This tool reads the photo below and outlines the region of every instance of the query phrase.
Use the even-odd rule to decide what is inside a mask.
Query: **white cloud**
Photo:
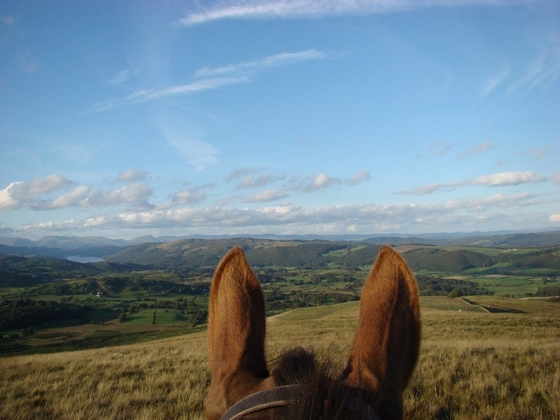
[[[244,201],[249,203],[270,202],[282,199],[287,197],[289,195],[285,191],[279,190],[266,190],[250,196],[246,197]]]
[[[21,182],[13,182],[15,183],[10,183],[7,187],[0,191],[0,209],[5,211],[12,210],[19,208],[20,204],[19,200],[15,197],[20,186],[25,183]]]
[[[551,214],[549,218],[550,221],[556,223],[560,223],[560,214]]]
[[[147,201],[154,191],[144,183],[136,183],[130,184],[116,190],[105,192],[94,192],[86,199],[89,206],[109,206],[127,203],[139,203]]]
[[[32,180],[29,184],[27,189],[29,194],[33,196],[52,192],[53,191],[69,185],[72,183],[71,181],[61,175],[53,174],[44,179],[37,178]]]
[[[10,183],[7,187],[0,191],[0,210],[12,210],[25,207],[40,195],[47,194],[72,184],[72,182],[61,175],[53,174],[44,179],[36,178],[28,183],[21,181]]]
[[[235,168],[225,179],[226,182],[230,182],[236,179],[237,179],[248,176],[255,172],[259,170],[258,168]]]
[[[137,169],[131,168],[123,172],[117,175],[117,176],[115,180],[117,182],[133,182],[140,181],[145,179],[148,173],[145,171],[138,171]]]
[[[555,184],[560,185],[560,172],[557,172],[552,175],[552,179]]]
[[[434,183],[416,187],[411,190],[405,190],[399,191],[395,194],[404,195],[427,195],[439,190],[448,190],[469,185],[484,185],[493,187],[517,185],[528,183],[542,182],[546,180],[545,176],[532,172],[512,171],[480,176],[470,180],[451,183],[441,184]]]
[[[287,175],[282,175],[278,176],[265,174],[257,177],[251,175],[247,175],[236,188],[250,188],[263,187],[268,185],[285,179]]]
[[[87,186],[78,186],[70,191],[54,197],[49,197],[50,193],[73,184],[66,178],[59,175],[51,175],[44,179],[37,178],[28,183],[20,181],[11,183],[4,189],[0,191],[0,210],[5,211],[27,208],[34,210],[51,210],[75,207],[112,206],[122,204],[135,204],[150,207],[147,201],[152,196],[152,189],[143,183],[132,183],[113,191],[95,191]]]
[[[321,173],[315,177],[310,180],[309,177],[307,182],[299,188],[305,192],[313,192],[325,188],[329,187],[335,184],[340,183],[340,179],[329,176],[323,173]]]
[[[63,194],[52,200],[45,200],[33,203],[30,207],[36,210],[42,210],[59,209],[73,207],[84,207],[88,206],[88,199],[92,192],[91,188],[84,186],[78,186],[70,192]]]
[[[326,0],[249,0],[242,2],[231,0],[227,1],[211,1],[196,10],[189,11],[181,20],[182,24],[189,26],[217,20],[230,19],[259,19],[264,20],[282,18],[282,19],[311,18],[338,15],[362,15],[408,11],[409,10],[440,6],[444,7],[482,5],[507,5],[513,3],[506,0],[457,0],[453,1],[443,0],[358,0],[348,1]]]
[[[371,179],[371,175],[369,171],[360,171],[354,176],[350,182],[351,185],[356,185],[367,180]]]
[[[258,228],[270,230],[274,227],[280,227],[285,230],[294,229],[301,232],[314,229],[328,229],[341,232],[349,230],[357,232],[369,232],[397,227],[408,230],[419,229],[426,229],[430,231],[440,231],[457,227],[468,228],[480,228],[480,223],[487,223],[491,226],[506,226],[512,223],[534,223],[535,214],[528,207],[539,202],[539,195],[525,193],[524,194],[504,195],[500,194],[476,199],[455,200],[442,203],[420,204],[402,204],[382,205],[372,204],[327,206],[307,208],[291,205],[270,206],[256,209],[246,209],[231,207],[187,207],[171,210],[152,210],[132,212],[124,212],[114,216],[95,215],[82,221],[69,220],[64,222],[46,222],[34,225],[22,226],[19,230],[27,233],[57,231],[73,229],[137,229],[218,228],[224,231],[231,229],[241,230]],[[556,215],[553,217],[543,216],[543,222],[556,221]]]
[[[180,204],[191,204],[203,201],[207,196],[206,192],[201,190],[201,188],[193,188],[181,191],[174,194],[172,198],[173,203]]]
[[[481,176],[474,179],[469,182],[471,184],[494,186],[519,185],[519,184],[541,182],[547,180],[544,176],[531,172],[505,172]]]

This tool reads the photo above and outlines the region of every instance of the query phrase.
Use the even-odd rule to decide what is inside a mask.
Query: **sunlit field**
[[[419,363],[405,396],[407,419],[545,419],[560,418],[560,304],[554,302],[487,297],[474,297],[468,301],[482,306],[470,305],[462,300],[443,297],[422,298],[423,338]],[[0,419],[54,418],[59,419],[171,419],[202,419],[205,393],[210,379],[206,359],[206,332],[199,332],[181,336],[136,344],[98,349],[38,355],[8,357],[0,359]],[[298,345],[314,348],[320,358],[328,357],[335,364],[343,365],[351,343],[358,314],[358,302],[299,309],[269,318],[267,346],[270,363],[287,348]]]

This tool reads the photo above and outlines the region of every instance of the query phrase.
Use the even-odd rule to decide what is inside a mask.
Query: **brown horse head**
[[[219,420],[228,410],[228,418],[240,418],[243,413],[252,413],[251,406],[260,404],[266,409],[249,415],[250,419],[271,418],[326,418],[403,419],[403,392],[412,374],[418,357],[420,342],[420,317],[418,289],[413,275],[402,257],[390,247],[383,247],[363,287],[358,326],[346,368],[337,378],[317,365],[312,354],[302,349],[293,350],[281,357],[275,370],[270,375],[265,358],[265,305],[262,290],[241,249],[235,247],[222,259],[216,271],[210,293],[208,334],[209,346],[209,361],[212,378],[206,401],[206,415],[209,420]],[[237,417],[232,417],[231,411],[236,411]]]

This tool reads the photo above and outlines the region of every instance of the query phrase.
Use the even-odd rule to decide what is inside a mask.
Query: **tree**
[[[124,322],[127,318],[127,316],[126,312],[121,312],[118,318],[118,320],[120,323]]]

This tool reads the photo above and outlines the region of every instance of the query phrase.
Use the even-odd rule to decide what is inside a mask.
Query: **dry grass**
[[[458,310],[464,303],[437,298],[423,300],[423,340],[419,364],[406,395],[406,410],[410,419],[541,419],[560,418],[560,305],[546,302],[530,302],[491,298],[481,304],[513,308],[524,313],[486,313]],[[131,419],[203,418],[203,401],[209,381],[206,359],[206,333],[198,333],[179,337],[133,345],[83,351],[31,356],[19,356],[0,359],[0,419]],[[288,347],[298,344],[313,347],[320,355],[329,355],[335,363],[343,364],[352,340],[358,307],[357,302],[333,306],[295,310],[269,319],[268,355],[272,360]]]

